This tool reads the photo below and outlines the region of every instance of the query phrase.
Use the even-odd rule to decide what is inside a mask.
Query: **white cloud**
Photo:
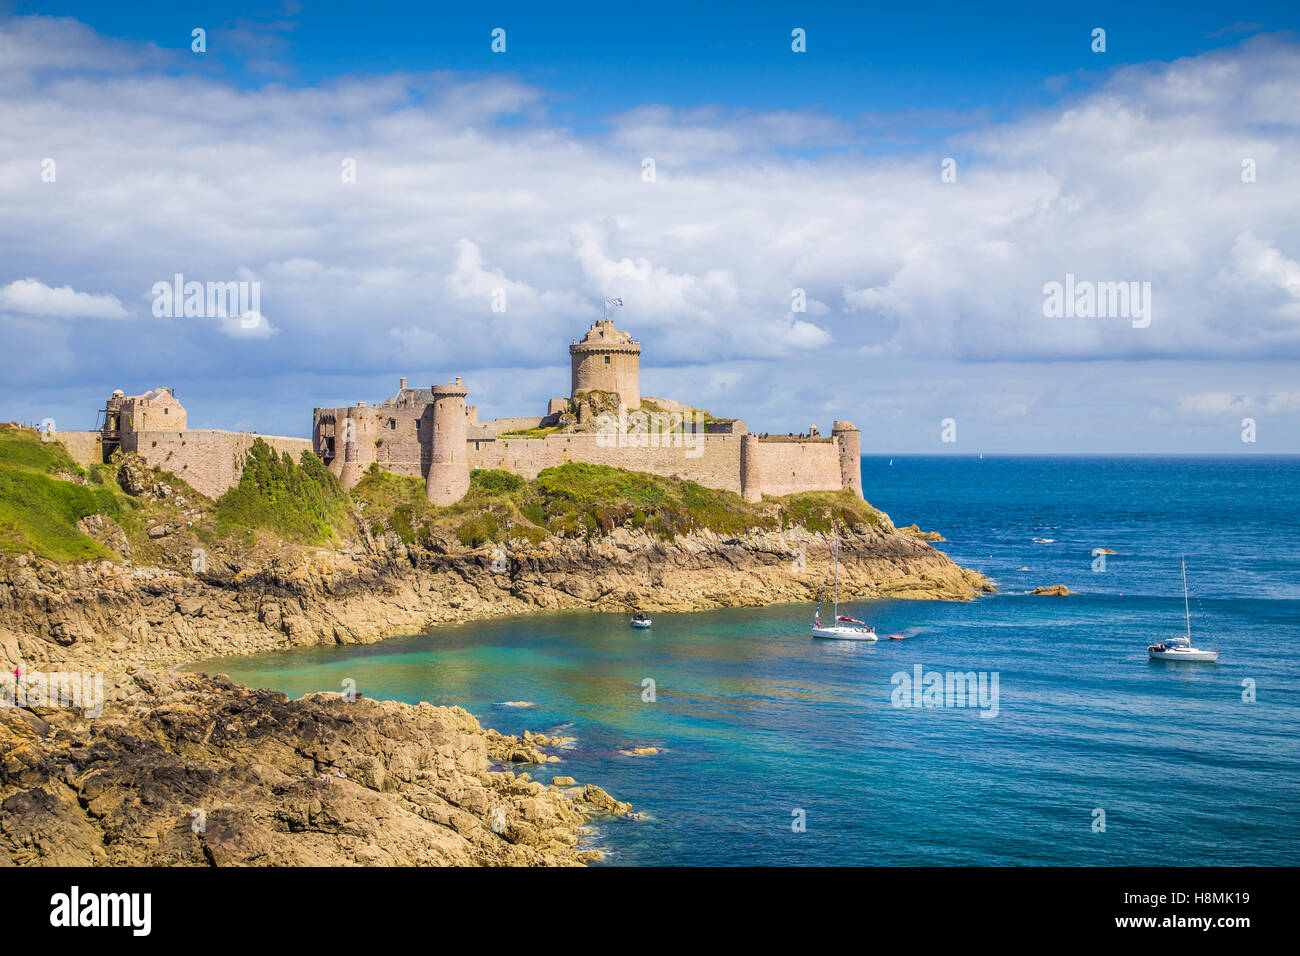
[[[1178,401],[1178,411],[1183,414],[1200,417],[1209,416],[1234,415],[1247,412],[1254,408],[1254,398],[1248,395],[1219,392],[1211,392],[1181,396]]]
[[[829,403],[927,424],[965,409],[1029,429],[1075,405],[1090,362],[1098,369],[1092,390],[1139,420],[1188,396],[1182,415],[1207,413],[1185,369],[1207,362],[1232,373],[1200,378],[1229,395],[1286,395],[1299,353],[1300,171],[1300,43],[1265,35],[1223,52],[1117,70],[1068,101],[996,123],[979,114],[935,117],[935,129],[957,130],[951,139],[872,156],[854,150],[894,124],[889,114],[848,120],[819,113],[628,105],[602,134],[579,134],[547,112],[548,92],[515,79],[438,73],[351,77],[316,88],[279,83],[249,89],[213,73],[167,71],[169,53],[101,37],[75,21],[26,16],[0,22],[0,236],[8,278],[57,274],[98,295],[21,279],[0,291],[7,314],[123,316],[122,301],[179,272],[203,281],[255,275],[274,323],[170,322],[151,350],[87,324],[49,342],[63,376],[98,375],[110,364],[128,388],[146,387],[165,371],[218,382],[233,374],[346,378],[349,395],[372,376],[388,392],[396,374],[465,375],[490,387],[497,414],[522,414],[565,387],[565,348],[599,313],[603,295],[624,297],[616,319],[643,342],[643,376],[662,380],[646,393],[690,401],[714,373],[739,377],[717,414],[741,414],[758,428],[805,427],[804,413]],[[1070,273],[1093,281],[1150,280],[1156,305],[1153,324],[1044,318],[1041,287]],[[878,374],[809,376],[808,368],[848,357]],[[939,158],[962,156],[956,183],[939,181]],[[58,182],[39,182],[39,156],[58,160]],[[0,333],[21,343],[33,329],[6,318]],[[809,313],[791,317],[791,289],[805,289]],[[988,397],[1010,370],[1016,369],[1014,393]],[[642,182],[642,157],[656,157],[657,181]],[[1240,181],[1242,158],[1256,160],[1257,182]],[[493,289],[506,289],[507,311],[491,312]],[[356,159],[356,183],[341,180],[343,159]],[[1258,382],[1244,370],[1263,359],[1273,363]],[[1101,429],[1100,402],[1078,419]],[[113,224],[110,242],[85,223]]]
[[[0,289],[0,309],[36,316],[63,318],[90,318],[121,319],[127,317],[127,313],[119,300],[111,294],[93,294],[74,291],[70,286],[53,288],[36,279],[29,278],[14,281]]]
[[[783,337],[783,341],[792,346],[807,349],[822,347],[829,344],[832,339],[831,335],[823,329],[811,323],[799,319],[791,322]]]
[[[263,315],[255,311],[248,311],[239,316],[228,316],[222,317],[218,320],[220,333],[230,338],[262,340],[267,339],[279,333],[279,329],[275,328]]]

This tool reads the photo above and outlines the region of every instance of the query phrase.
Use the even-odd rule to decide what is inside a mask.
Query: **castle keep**
[[[403,378],[395,395],[379,404],[314,409],[312,447],[349,490],[372,465],[394,473],[424,478],[429,499],[436,504],[451,504],[468,490],[470,469],[501,468],[531,479],[544,469],[570,462],[586,462],[693,480],[709,487],[733,491],[749,500],[804,491],[849,489],[861,498],[860,431],[849,422],[834,422],[830,438],[756,435],[741,420],[706,420],[690,406],[662,398],[642,398],[639,386],[640,343],[606,319],[595,321],[582,340],[570,344],[571,384],[569,397],[550,399],[545,415],[479,420],[477,407],[467,403],[468,392],[461,379],[428,388],[409,388]]]

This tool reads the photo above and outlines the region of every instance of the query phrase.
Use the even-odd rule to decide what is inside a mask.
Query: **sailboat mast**
[[[1185,604],[1186,634],[1190,643],[1190,613],[1188,599],[1188,592],[1186,576],[1185,555],[1182,560],[1182,570]]]
[[[838,621],[838,536],[836,536],[834,544],[834,563],[835,571],[834,592],[835,616]]]

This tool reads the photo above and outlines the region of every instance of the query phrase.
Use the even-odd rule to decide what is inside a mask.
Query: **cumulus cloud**
[[[127,312],[116,297],[108,293],[94,294],[75,291],[69,286],[53,288],[36,279],[29,278],[14,281],[0,289],[0,311],[11,311],[29,315],[62,318],[77,318],[81,317],[113,319],[127,318]]]
[[[256,311],[249,311],[237,316],[225,316],[218,319],[220,333],[230,338],[264,340],[280,332],[262,314]]]
[[[348,77],[316,87],[285,82],[250,89],[211,73],[182,72],[156,47],[107,39],[72,20],[23,16],[0,22],[0,280],[6,314],[121,317],[123,302],[179,272],[203,282],[257,275],[269,321],[180,322],[137,315],[142,335],[166,345],[144,352],[118,336],[81,335],[50,343],[68,369],[114,367],[149,382],[165,369],[216,382],[232,373],[388,381],[399,373],[474,379],[500,390],[530,387],[506,413],[565,389],[544,381],[611,294],[626,301],[616,318],[642,341],[644,374],[680,388],[645,390],[691,401],[690,388],[740,375],[719,412],[800,428],[806,411],[832,403],[930,422],[944,405],[1030,425],[1078,400],[1061,381],[1096,378],[1126,395],[1125,416],[1173,407],[1189,390],[1177,366],[1161,365],[1159,394],[1116,370],[1127,363],[1294,362],[1300,355],[1300,115],[1295,111],[1300,45],[1283,37],[1256,36],[1229,50],[1117,70],[1056,105],[995,122],[982,113],[932,116],[934,129],[900,150],[872,156],[858,147],[893,124],[890,116],[629,104],[599,133],[577,133],[549,113],[547,91],[512,78],[434,73]],[[1069,274],[1090,281],[1150,281],[1156,314],[1148,329],[1117,320],[1045,318],[1042,287]],[[810,363],[865,363],[872,375],[807,376]],[[926,386],[901,393],[876,360]],[[42,285],[53,267],[92,294]],[[1240,364],[1215,389],[1250,391]],[[980,393],[1014,378],[1019,391],[985,403]],[[955,183],[939,179],[942,157],[961,156]],[[41,158],[58,160],[57,182],[40,181]],[[808,313],[791,314],[791,289],[806,290]],[[1282,382],[1255,382],[1254,394],[1283,394]],[[655,181],[642,178],[643,158],[656,158]],[[1242,160],[1252,159],[1257,179],[1243,182]],[[279,31],[255,55],[273,58]],[[504,289],[506,310],[493,311],[494,290]],[[973,369],[997,365],[998,380]]]

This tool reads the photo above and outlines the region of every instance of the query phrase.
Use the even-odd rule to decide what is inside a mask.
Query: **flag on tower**
[[[620,298],[605,297],[604,302],[606,307],[623,307],[623,300]]]

